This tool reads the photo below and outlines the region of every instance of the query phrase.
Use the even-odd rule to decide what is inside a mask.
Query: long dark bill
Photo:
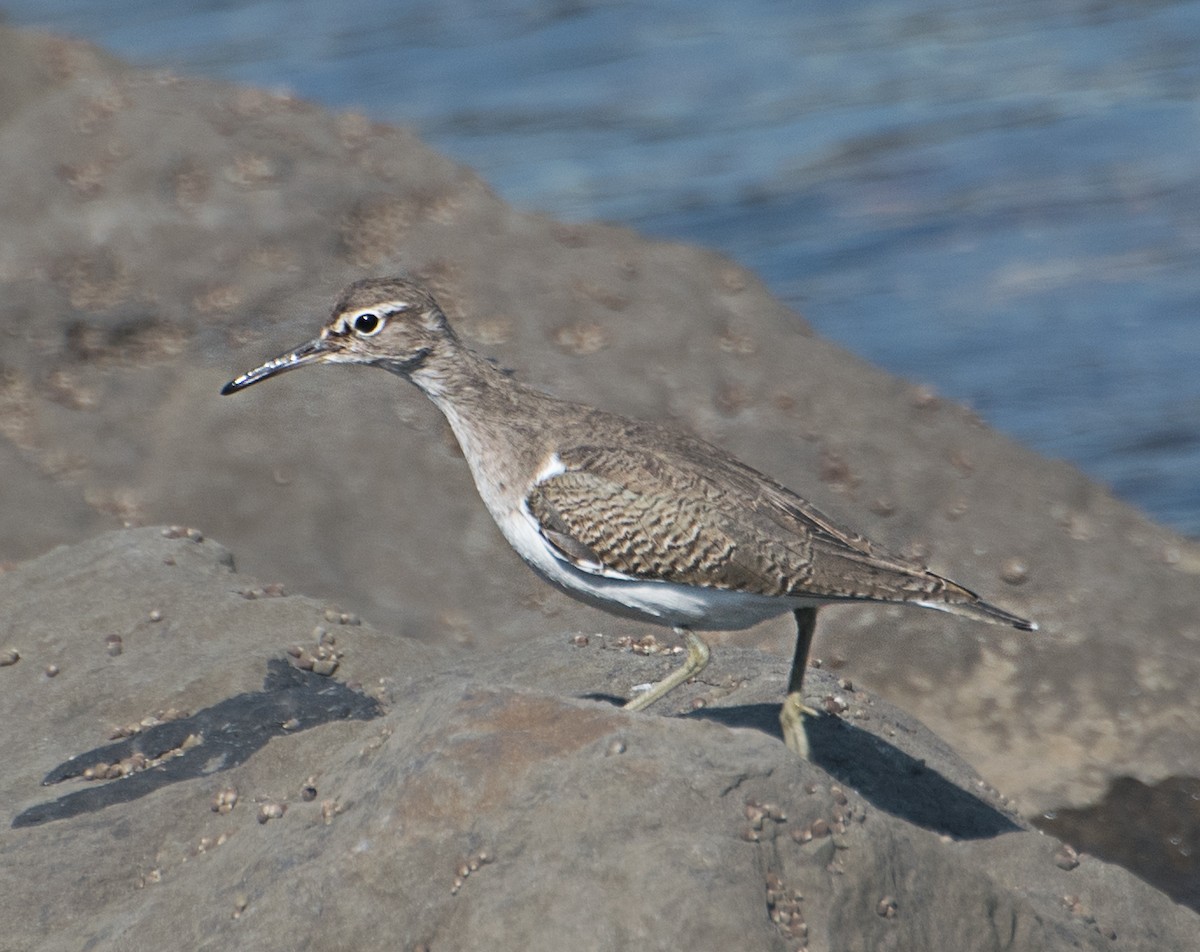
[[[276,357],[228,382],[220,391],[222,395],[229,395],[269,378],[305,365],[322,361],[332,349],[325,339],[317,338],[292,351]]]

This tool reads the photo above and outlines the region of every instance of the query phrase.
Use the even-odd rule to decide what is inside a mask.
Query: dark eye
[[[366,312],[358,315],[354,318],[353,326],[356,332],[363,335],[371,335],[377,332],[381,326],[381,320],[379,316],[372,312]]]

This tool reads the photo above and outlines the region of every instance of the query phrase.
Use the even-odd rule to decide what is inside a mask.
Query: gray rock
[[[216,543],[156,529],[113,532],[28,562],[0,575],[0,643],[19,648],[21,659],[0,671],[0,797],[9,820],[0,829],[0,928],[5,948],[26,950],[158,948],[351,949],[763,949],[1193,949],[1200,919],[1125,871],[1085,856],[1073,870],[1056,863],[1059,843],[1027,828],[967,766],[910,716],[817,670],[815,680],[850,700],[847,717],[814,724],[815,764],[798,760],[782,745],[773,716],[787,664],[750,648],[730,649],[678,700],[685,716],[625,712],[579,693],[620,694],[679,659],[620,650],[601,637],[576,645],[568,633],[533,635],[501,651],[449,651],[381,633],[321,601],[289,594],[233,572],[231,554]],[[81,780],[83,768],[130,757],[137,750],[162,762],[118,780]],[[332,678],[297,669],[292,647],[316,651],[318,638],[340,657]],[[114,751],[111,726],[148,724]]]
[[[622,413],[677,421],[722,444],[887,546],[927,554],[930,564],[1044,625],[1036,638],[923,613],[859,606],[824,613],[814,653],[923,719],[1028,813],[1096,798],[1114,774],[1199,776],[1197,546],[1153,524],[1066,465],[1043,459],[982,426],[969,412],[888,375],[818,338],[745,271],[704,250],[645,240],[619,227],[565,225],[506,207],[474,174],[426,148],[409,132],[323,111],[280,95],[131,69],[76,42],[0,28],[0,228],[19,239],[0,242],[0,474],[26,474],[7,483],[0,561],[19,559],[117,524],[190,523],[229,541],[249,571],[343,603],[391,632],[503,654],[534,634],[568,629],[640,637],[645,630],[571,603],[528,574],[489,521],[438,416],[417,395],[383,374],[310,370],[227,400],[215,394],[230,376],[313,334],[338,290],[356,276],[405,270],[430,280],[461,332],[532,384]],[[733,639],[735,644],[787,652],[790,628],[772,624]]]

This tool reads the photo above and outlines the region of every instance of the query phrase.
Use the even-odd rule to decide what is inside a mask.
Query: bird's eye
[[[382,327],[383,322],[377,313],[370,312],[364,312],[355,317],[353,323],[354,330],[358,333],[365,336],[370,336],[378,332]]]

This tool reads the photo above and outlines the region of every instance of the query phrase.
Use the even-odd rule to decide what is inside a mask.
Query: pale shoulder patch
[[[552,452],[546,459],[541,467],[535,476],[534,485],[539,485],[556,476],[561,475],[567,471],[565,466],[557,452]]]

